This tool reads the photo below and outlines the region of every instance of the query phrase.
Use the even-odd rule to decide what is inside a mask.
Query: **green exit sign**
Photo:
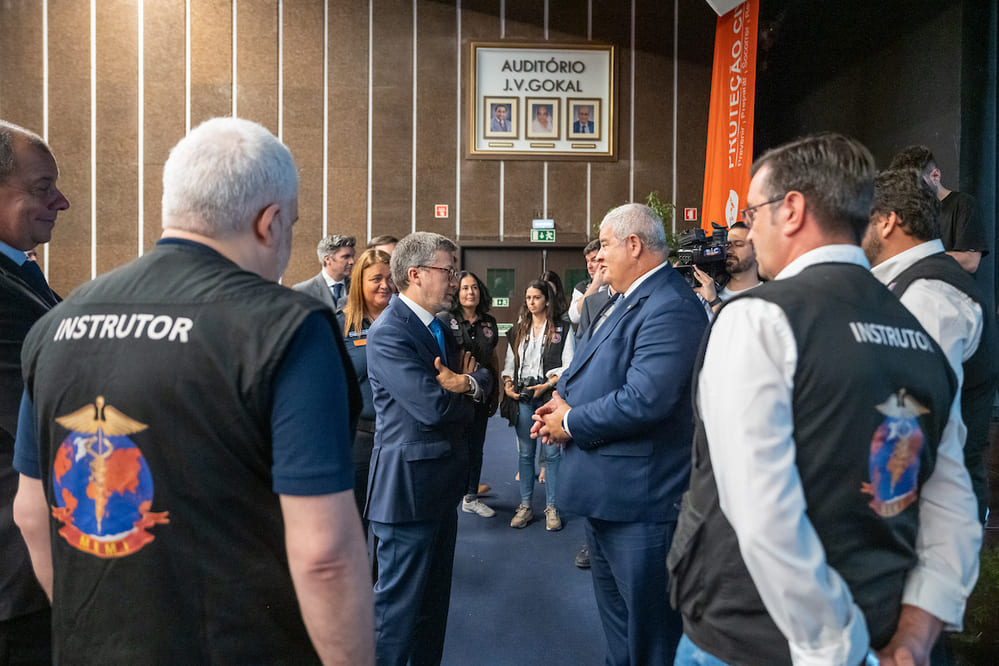
[[[556,229],[531,229],[531,242],[546,243],[556,243]]]

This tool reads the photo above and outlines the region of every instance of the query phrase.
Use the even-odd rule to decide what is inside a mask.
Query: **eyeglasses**
[[[458,271],[453,268],[440,267],[434,266],[424,265],[420,265],[419,268],[426,269],[432,269],[442,271],[446,273],[448,281],[456,281],[458,276]]]
[[[760,207],[771,205],[775,203],[782,202],[787,195],[785,192],[784,194],[765,202],[752,206],[746,208],[740,211],[743,220],[747,227],[751,228],[754,222],[756,216],[756,212]]]

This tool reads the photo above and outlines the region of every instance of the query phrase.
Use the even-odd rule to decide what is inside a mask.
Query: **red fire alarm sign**
[[[684,221],[697,221],[697,208],[684,208]]]
[[[435,218],[448,218],[448,204],[435,204]]]

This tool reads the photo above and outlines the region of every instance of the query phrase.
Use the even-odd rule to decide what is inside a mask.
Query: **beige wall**
[[[46,134],[60,163],[62,188],[71,201],[44,256],[52,285],[61,293],[150,249],[159,235],[160,172],[169,150],[189,127],[213,116],[235,114],[262,122],[290,145],[301,171],[300,218],[286,284],[305,279],[319,270],[313,247],[324,231],[352,234],[363,244],[370,234],[404,235],[414,228],[433,230],[461,240],[525,240],[532,218],[546,212],[556,219],[560,246],[586,242],[589,228],[609,208],[656,189],[679,206],[700,206],[714,17],[704,0],[504,0],[189,0],[161,0],[0,0],[0,117]],[[618,46],[618,162],[468,161],[462,157],[469,41],[602,41]],[[450,204],[449,219],[433,219],[433,204]],[[674,64],[674,27],[680,32]],[[324,76],[328,109],[324,131]]]

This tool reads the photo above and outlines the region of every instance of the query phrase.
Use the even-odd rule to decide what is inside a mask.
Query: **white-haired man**
[[[22,476],[14,510],[41,582],[53,599],[53,641],[55,662],[80,659],[111,663],[372,663],[373,657],[372,606],[361,529],[353,499],[350,418],[358,403],[332,312],[311,298],[275,284],[287,265],[297,208],[297,174],[290,151],[262,126],[244,120],[220,117],[203,123],[175,146],[163,170],[163,235],[153,252],[86,285],[37,323],[24,346],[25,387],[14,460]]]
[[[612,210],[601,222],[599,260],[605,271],[605,279],[615,292],[582,337],[551,401],[537,410],[532,433],[564,445],[558,497],[565,510],[587,518],[586,531],[595,594],[607,641],[606,664],[670,664],[682,633],[679,615],[669,608],[664,561],[673,536],[680,499],[688,483],[692,429],[690,378],[696,350],[691,341],[699,339],[708,321],[701,305],[681,276],[667,264],[667,245],[661,220],[649,207],[640,204],[629,204]]]

